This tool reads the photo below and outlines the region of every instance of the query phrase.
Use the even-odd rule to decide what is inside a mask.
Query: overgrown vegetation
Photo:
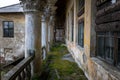
[[[62,58],[64,55],[69,53],[66,47],[65,46],[58,43],[56,44],[54,44],[52,48],[51,49],[51,50],[48,54],[48,56],[46,60],[44,61],[43,62],[43,69],[41,77],[38,79],[37,77],[33,79],[36,80],[87,80],[85,76],[84,75],[83,71],[78,67],[76,63],[65,60],[62,60]]]

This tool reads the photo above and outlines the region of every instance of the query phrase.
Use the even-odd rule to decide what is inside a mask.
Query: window
[[[84,8],[85,0],[78,0],[78,16],[81,16],[84,12]]]
[[[116,32],[97,32],[97,56],[112,64],[119,65],[120,67],[120,35]]]
[[[84,10],[85,4],[84,6],[85,0],[78,0],[78,40],[77,38],[78,42],[78,45],[82,47],[84,47]]]
[[[68,14],[68,40],[72,39],[70,38],[71,34],[70,35],[71,31],[71,23],[70,12]]]
[[[71,14],[72,20],[72,24],[71,33],[72,31],[71,39],[73,42],[74,38],[74,9],[72,7],[71,13],[72,11],[72,16]]]
[[[13,53],[13,49],[11,48],[4,48],[4,53]]]
[[[80,22],[78,25],[78,45],[81,45],[79,46],[84,47],[84,22]]]
[[[69,41],[69,14],[68,12],[67,23],[67,37]]]
[[[104,53],[105,49],[104,51],[105,47],[104,49],[105,40],[105,36],[103,32],[99,33],[98,32],[97,39],[98,42],[97,43],[98,45],[98,49],[97,47],[98,51],[97,49],[98,55],[99,56],[103,58],[104,58]]]
[[[14,25],[13,21],[3,21],[3,37],[14,37]]]
[[[84,6],[85,0],[78,0],[78,6],[79,8],[77,9],[82,10],[80,9],[84,8]]]
[[[111,32],[106,32],[105,45],[105,49],[106,59],[112,62],[113,62],[113,57],[114,53],[113,55],[114,45],[114,34]]]

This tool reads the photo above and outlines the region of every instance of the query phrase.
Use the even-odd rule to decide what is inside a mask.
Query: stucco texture
[[[13,59],[21,56],[23,56],[24,52],[24,45],[25,39],[24,41],[25,37],[24,39],[25,33],[25,21],[24,14],[22,13],[6,13],[8,14],[3,13],[5,14],[0,14],[0,52],[6,55],[4,56],[9,58],[6,58],[6,60],[15,60]],[[7,37],[3,37],[3,21],[13,21],[14,23],[14,37],[11,38]],[[5,49],[8,49],[7,53],[6,51],[5,53]],[[10,52],[9,49],[13,50]]]

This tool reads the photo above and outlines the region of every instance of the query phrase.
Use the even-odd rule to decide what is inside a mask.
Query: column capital
[[[41,11],[44,9],[44,5],[45,6],[47,1],[45,0],[18,0],[22,2],[19,3],[22,5],[24,12],[28,12]]]
[[[46,16],[44,15],[42,15],[41,20],[43,22],[47,21],[46,20]]]
[[[51,15],[50,12],[51,12],[49,7],[47,5],[44,9],[44,10],[43,14],[46,20],[50,20],[49,19]]]
[[[47,3],[45,9],[45,13],[49,14],[50,16],[53,12],[54,11],[55,12],[57,8],[56,6],[55,8],[55,2],[56,4],[57,0],[47,0]]]
[[[51,14],[53,17],[56,13],[56,11],[57,7],[53,6],[51,9]]]
[[[57,1],[58,0],[49,0],[47,1],[48,5],[53,6],[54,6]]]

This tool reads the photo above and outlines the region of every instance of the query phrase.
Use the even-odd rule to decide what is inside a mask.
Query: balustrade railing
[[[2,80],[31,80],[31,62],[33,61],[34,57],[34,55],[32,55],[28,57],[23,60],[18,64],[14,67],[7,73],[2,77]]]

